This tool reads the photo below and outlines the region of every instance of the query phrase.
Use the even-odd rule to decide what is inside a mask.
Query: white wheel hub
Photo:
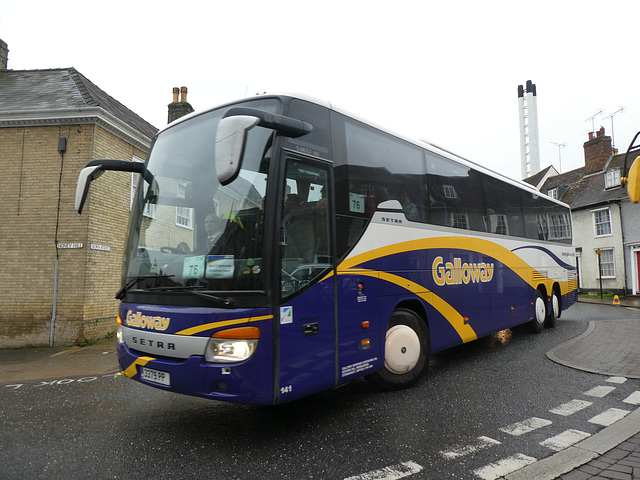
[[[545,321],[546,313],[546,308],[545,303],[543,299],[539,297],[536,298],[535,307],[536,321],[541,324]]]
[[[552,294],[552,306],[554,317],[554,318],[558,318],[560,312],[560,308],[559,301],[558,297],[554,294],[553,296]]]
[[[414,368],[417,364],[420,358],[421,348],[420,340],[416,332],[408,326],[404,325],[395,325],[387,331],[385,346],[385,366],[387,370],[395,374],[405,374]]]

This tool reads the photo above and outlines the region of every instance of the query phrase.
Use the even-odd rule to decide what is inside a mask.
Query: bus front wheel
[[[375,384],[386,390],[399,390],[414,385],[427,370],[430,356],[430,340],[428,328],[423,320],[411,310],[399,308],[394,311],[391,317],[385,339],[385,363],[383,369],[366,377]]]

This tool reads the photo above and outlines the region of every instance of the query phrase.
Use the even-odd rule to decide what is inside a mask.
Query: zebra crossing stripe
[[[474,471],[473,473],[484,480],[495,480],[503,476],[520,469],[528,465],[537,461],[538,459],[518,453],[518,454],[488,465]]]
[[[533,417],[526,420],[519,422],[513,424],[506,427],[500,428],[500,430],[511,435],[515,436],[519,436],[530,432],[535,430],[552,424],[552,421],[535,417]]]
[[[591,423],[600,425],[604,426],[608,426],[625,417],[631,411],[614,408],[610,408],[602,413],[588,420]]]
[[[640,391],[636,391],[623,400],[624,403],[633,404],[631,405],[636,405],[640,404]]]
[[[574,399],[550,410],[548,412],[564,416],[568,416],[573,414],[579,411],[592,405],[593,403],[588,401],[582,400]]]
[[[474,443],[462,446],[453,450],[439,452],[442,456],[448,459],[453,459],[458,458],[495,445],[502,443],[489,437],[481,436],[476,439]]]
[[[574,444],[590,436],[591,434],[574,429],[570,429],[560,434],[543,441],[539,444],[558,452],[565,449]]]
[[[628,378],[624,377],[618,377],[612,376],[614,377],[610,377],[605,380],[607,382],[618,384],[622,384],[626,382]]]
[[[600,398],[602,398],[612,392],[617,387],[607,386],[598,386],[591,389],[586,392],[584,392],[585,395]]]
[[[345,478],[344,480],[396,480],[410,476],[423,470],[423,467],[416,463],[411,461],[407,461],[399,464],[387,467],[377,470]]]

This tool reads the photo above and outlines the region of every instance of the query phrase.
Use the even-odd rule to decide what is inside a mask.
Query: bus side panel
[[[290,401],[331,387],[335,385],[335,346],[336,338],[334,306],[334,276],[332,275],[281,305],[279,315],[279,403]]]
[[[338,337],[339,351],[338,382],[342,383],[382,368],[384,364],[384,342],[387,324],[390,316],[389,306],[385,306],[379,299],[380,283],[384,284],[375,272],[351,270],[347,272],[339,272],[337,289],[338,293],[338,310],[339,330]]]

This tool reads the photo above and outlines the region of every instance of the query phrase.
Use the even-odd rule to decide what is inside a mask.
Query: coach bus
[[[431,354],[529,321],[536,332],[555,325],[562,312],[576,301],[576,274],[569,207],[530,188],[431,144],[405,138],[348,114],[329,103],[294,95],[261,95],[183,117],[157,133],[146,163],[93,159],[80,171],[75,208],[80,214],[92,180],[106,170],[133,172],[140,179],[132,203],[125,248],[116,347],[122,375],[163,390],[226,401],[255,404],[279,404],[365,376],[386,390],[412,386],[427,370]]]

